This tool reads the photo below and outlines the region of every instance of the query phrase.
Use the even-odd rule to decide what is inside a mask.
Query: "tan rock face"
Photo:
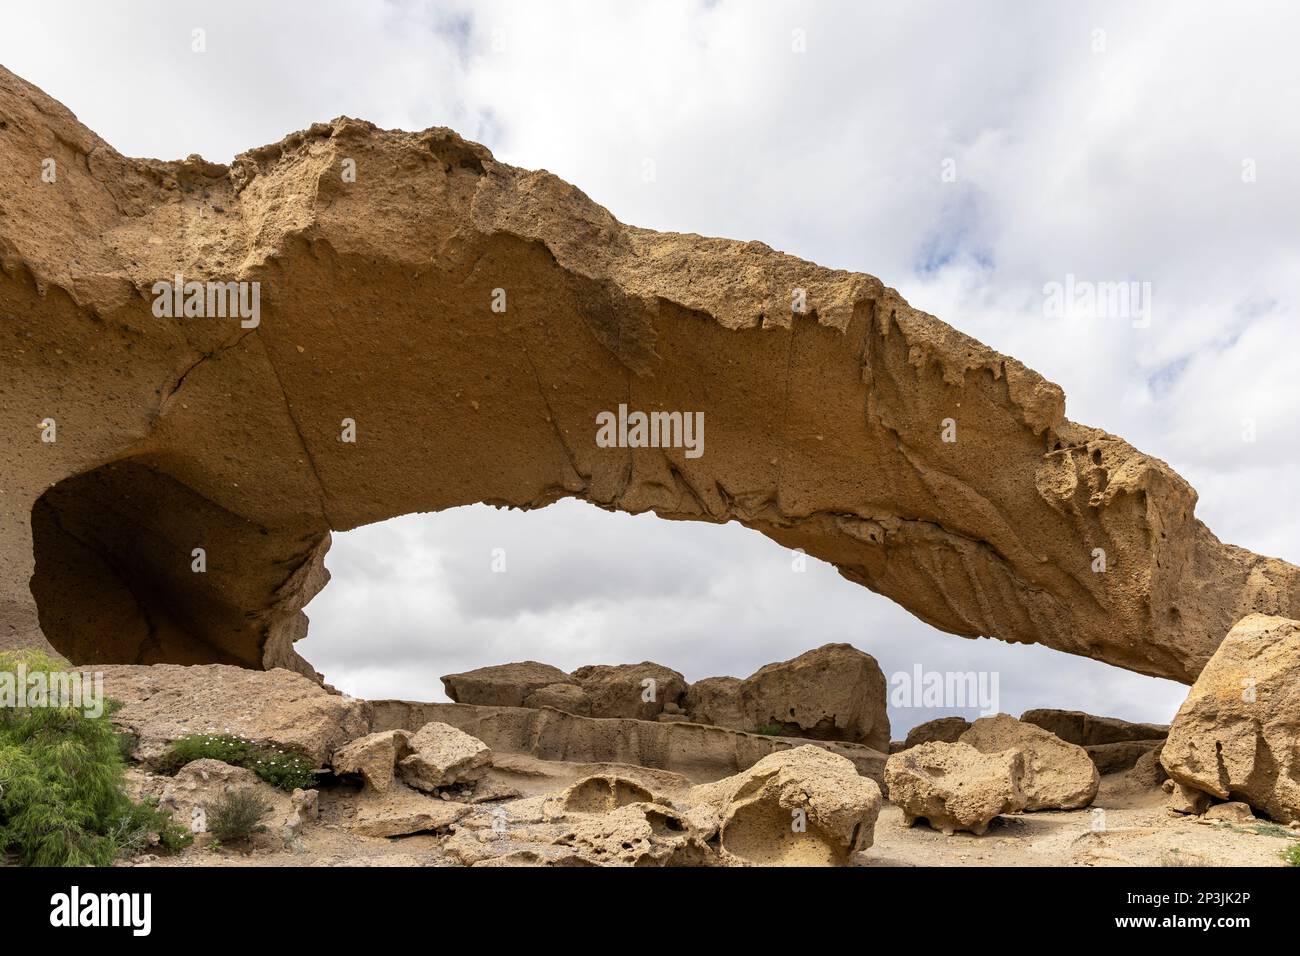
[[[851,854],[871,848],[882,795],[875,782],[858,774],[850,761],[815,746],[806,745],[765,757],[748,770],[718,782],[693,788],[687,802],[693,806],[687,819],[706,832],[717,830],[720,856],[725,863],[736,865],[791,866],[833,866],[846,864]]]
[[[631,228],[554,175],[509,167],[447,129],[393,133],[349,118],[314,126],[224,164],[126,159],[80,124],[68,110],[8,71],[0,71],[0,169],[29,171],[54,158],[57,184],[29,174],[0,176],[0,338],[6,379],[1,395],[0,643],[52,645],[76,662],[217,662],[311,670],[292,650],[307,628],[301,608],[326,581],[322,560],[331,533],[401,514],[486,502],[536,508],[570,495],[615,510],[744,525],[835,565],[846,578],[888,596],[943,631],[1044,645],[1190,683],[1233,622],[1252,609],[1300,617],[1297,568],[1222,544],[1194,517],[1195,493],[1171,468],[1111,435],[1066,420],[1061,389],[908,303],[873,276],[825,269],[762,245]],[[197,281],[259,283],[258,316],[160,318],[155,282]],[[704,445],[662,447],[599,444],[597,415],[647,410],[705,415]],[[1109,551],[1105,574],[1092,572],[1098,541]],[[206,573],[191,570],[197,548],[206,552]],[[342,177],[343,159],[356,161],[355,182]],[[950,418],[957,441],[942,441]]]
[[[113,716],[114,723],[139,737],[135,757],[148,764],[163,756],[170,742],[197,733],[231,733],[259,743],[298,751],[324,766],[337,748],[370,731],[370,703],[331,693],[302,675],[281,669],[262,672],[226,665],[179,666],[94,665],[91,669],[104,673],[104,695],[124,704]]]
[[[1024,756],[1024,772],[1021,782],[1021,788],[1026,797],[1025,810],[1074,809],[1088,806],[1096,795],[1100,779],[1098,769],[1084,748],[1067,742],[1036,725],[1023,722],[1004,714],[978,719],[960,738],[960,742],[969,745],[986,754],[1018,749]]]
[[[958,716],[948,716],[934,719],[916,726],[909,731],[904,742],[903,750],[926,742],[942,742],[949,743],[956,742],[971,726],[970,721]]]
[[[666,723],[623,719],[583,717],[555,710],[394,701],[374,701],[374,729],[416,729],[433,720],[450,724],[485,742],[495,752],[527,755],[541,759],[589,763],[607,762],[668,770],[688,775],[695,781],[712,781],[747,769],[765,756],[806,744],[802,739],[743,733],[694,723]],[[859,774],[881,781],[886,755],[864,745],[826,740],[815,745],[851,760]]]
[[[378,837],[394,837],[426,832],[444,832],[472,809],[468,804],[443,800],[420,793],[398,782],[386,791],[363,790],[359,796],[355,815],[349,824],[349,828],[363,835]]]
[[[1172,780],[1183,786],[1225,800],[1244,801],[1282,824],[1300,820],[1300,675],[1300,621],[1257,614],[1244,618],[1232,628],[1178,710],[1160,757]]]
[[[450,725],[438,722],[430,722],[411,735],[408,742],[410,753],[398,761],[398,772],[404,782],[415,789],[427,792],[461,783],[472,783],[482,778],[491,766],[492,752],[482,741]]]
[[[675,709],[683,702],[688,686],[683,676],[672,669],[650,662],[637,664],[619,665],[590,665],[579,668],[571,676],[590,699],[590,715],[601,717],[621,717],[653,721],[669,705]]]
[[[1022,750],[1014,749],[985,754],[966,743],[928,742],[890,756],[885,766],[885,779],[890,801],[901,809],[909,826],[924,818],[932,827],[949,835],[960,829],[983,835],[993,819],[1003,813],[1017,812],[1025,808],[1027,798],[1021,787],[1025,772],[1025,760]]]
[[[685,708],[690,720],[743,731],[779,732],[782,736],[857,742],[884,753],[889,749],[889,726],[886,705],[886,679],[873,657],[847,644],[829,644],[807,652],[791,660],[766,665],[744,680],[728,677],[709,678],[691,686],[685,697]]]
[[[397,763],[412,753],[412,733],[402,730],[392,730],[384,732],[369,734],[351,742],[335,752],[331,759],[331,765],[337,775],[360,775],[369,787],[380,792],[387,791],[393,782]]]
[[[726,676],[705,678],[692,684],[688,690],[684,704],[685,710],[690,719],[698,723],[733,729],[752,731],[756,726],[741,708],[739,688],[742,679]]]
[[[755,719],[757,726],[776,725],[785,728],[785,735],[858,742],[883,752],[888,750],[890,737],[886,705],[886,683],[884,675],[874,658],[848,644],[829,644],[805,653],[791,660],[767,665],[740,683],[741,709]]]

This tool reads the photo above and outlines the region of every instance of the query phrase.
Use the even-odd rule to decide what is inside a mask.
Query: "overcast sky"
[[[656,228],[757,240],[822,264],[876,274],[918,305],[1063,385],[1070,418],[1109,430],[1173,464],[1202,494],[1198,513],[1222,539],[1300,563],[1300,373],[1300,56],[1300,5],[1252,3],[672,2],[219,3],[46,1],[5,6],[0,61],[65,103],[89,126],[127,155],[229,161],[236,153],[341,113],[406,130],[448,124],[513,164],[550,170],[579,186],[623,221]],[[1049,705],[1165,722],[1186,689],[1047,650],[944,636],[813,561],[804,575],[791,573],[789,553],[749,530],[615,515],[570,501],[530,515],[477,507],[403,518],[337,536],[328,563],[335,580],[310,606],[311,636],[298,647],[337,687],[369,697],[440,698],[439,674],[526,657],[564,666],[655,659],[694,678],[751,671],[829,641],[848,641],[876,656],[886,672],[972,670],[997,673],[1002,711]],[[1047,317],[1043,286],[1066,279],[1151,283],[1151,320],[1143,329],[1124,317]],[[895,737],[935,711],[891,707]],[[507,573],[491,572],[492,548],[505,548]],[[205,52],[193,52],[195,28],[204,30]]]

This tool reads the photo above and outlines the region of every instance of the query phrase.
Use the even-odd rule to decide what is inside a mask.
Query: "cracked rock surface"
[[[1220,542],[1194,515],[1195,493],[1169,466],[1108,433],[1068,421],[1058,386],[923,312],[872,276],[822,268],[761,244],[632,228],[555,175],[509,167],[450,130],[386,131],[350,118],[319,124],[219,165],[196,157],[170,162],[124,158],[38,89],[0,68],[0,607],[0,646],[49,644],[75,662],[236,664],[314,672],[292,647],[308,630],[302,607],[324,584],[329,534],[393,516],[480,502],[531,509],[576,496],[603,508],[744,525],[835,565],[846,578],[889,597],[935,627],[962,636],[1030,642],[1191,683],[1233,623],[1252,611],[1300,617],[1297,568]],[[703,455],[677,448],[599,446],[596,417],[623,404],[632,410],[705,414]],[[259,283],[261,316],[254,328],[233,317],[157,318],[154,283],[183,281]]]

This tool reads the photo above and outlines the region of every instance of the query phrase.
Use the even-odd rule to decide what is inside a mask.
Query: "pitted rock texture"
[[[915,308],[873,276],[822,268],[757,243],[650,231],[623,224],[573,186],[548,173],[511,168],[449,130],[387,131],[348,117],[317,125],[220,165],[197,157],[168,162],[124,158],[38,89],[0,69],[0,474],[0,642],[52,646],[75,661],[219,663],[311,669],[292,649],[308,625],[300,609],[324,584],[329,534],[393,516],[478,502],[532,509],[575,496],[607,509],[744,525],[835,565],[846,578],[892,598],[935,627],[960,635],[1036,643],[1190,683],[1233,623],[1251,610],[1300,617],[1297,568],[1221,543],[1194,517],[1195,492],[1165,464],[1107,433],[1066,420],[1062,391],[1030,370]],[[179,275],[187,282],[260,282],[260,320],[155,317],[153,285]],[[627,409],[705,414],[704,450],[598,446],[597,414]],[[206,551],[206,572],[192,571],[194,548]]]
[[[712,678],[700,683],[705,685],[698,693],[693,686],[686,694],[685,707],[691,720],[744,731],[778,732],[784,736],[857,742],[884,753],[890,747],[890,729],[887,710],[885,677],[874,657],[842,642],[815,648],[791,660],[766,665],[746,679]]]
[[[1222,800],[1243,801],[1281,823],[1300,822],[1300,621],[1254,614],[1235,625],[1190,691],[1174,719],[1159,758],[1186,803],[1186,791],[1200,792]]]
[[[956,830],[966,830],[978,835],[984,834],[992,820],[1001,814],[1018,812],[1024,809],[1029,799],[1021,787],[1025,776],[1025,755],[1021,749],[1009,749],[986,754],[964,742],[948,743],[935,741],[923,743],[888,757],[885,769],[885,781],[890,801],[903,811],[905,823],[910,826],[923,819],[933,828],[951,836]]]
[[[1024,810],[1075,809],[1091,805],[1099,786],[1099,771],[1087,751],[1081,746],[1065,741],[1039,726],[1018,720],[1005,713],[976,720],[958,740],[987,755],[1013,750],[1022,752],[1024,759],[1024,771],[1020,786],[1026,798]]]

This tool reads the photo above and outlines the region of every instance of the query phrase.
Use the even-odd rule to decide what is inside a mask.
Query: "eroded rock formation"
[[[1300,616],[1298,569],[1221,543],[1194,517],[1195,492],[1166,465],[1107,433],[1067,421],[1060,388],[909,304],[873,276],[821,268],[763,245],[631,228],[555,175],[510,167],[445,128],[407,134],[342,117],[221,163],[126,159],[36,88],[0,69],[0,626],[4,644],[49,644],[77,662],[212,662],[311,669],[292,650],[307,628],[301,609],[324,583],[329,533],[401,514],[480,502],[534,509],[571,495],[608,509],[744,525],[835,565],[846,578],[892,598],[932,625],[958,635],[1036,643],[1190,683],[1233,623],[1251,610]],[[601,447],[597,416],[628,410],[704,416],[700,447]],[[240,283],[257,316],[160,318],[160,283]]]

